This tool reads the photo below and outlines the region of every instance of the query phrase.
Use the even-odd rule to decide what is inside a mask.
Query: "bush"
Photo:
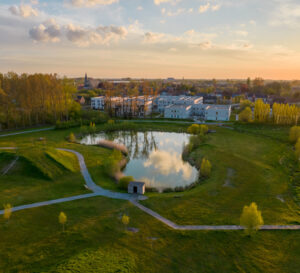
[[[295,146],[295,152],[297,160],[300,160],[300,138],[298,138],[298,140]]]
[[[210,176],[211,172],[212,165],[211,165],[210,161],[204,158],[203,159],[201,164],[200,173],[201,177],[206,178],[208,178]]]
[[[239,116],[239,121],[244,122],[248,122],[252,121],[252,111],[250,107],[246,107],[239,115],[238,118]]]
[[[292,143],[296,143],[300,137],[300,126],[293,126],[290,130],[289,139]]]
[[[199,130],[199,125],[197,124],[192,124],[192,125],[188,127],[187,131],[189,134],[193,134],[194,135],[198,134]]]
[[[129,183],[135,180],[134,179],[132,176],[125,176],[121,178],[119,182],[118,187],[123,190],[127,190],[128,188]]]
[[[198,135],[196,134],[201,134],[203,135],[207,133],[208,131],[208,126],[204,124],[198,125],[199,124],[194,124],[189,127],[188,127],[187,131],[189,134]]]
[[[69,141],[73,143],[77,142],[76,141],[76,136],[72,133],[70,133],[69,137]]]

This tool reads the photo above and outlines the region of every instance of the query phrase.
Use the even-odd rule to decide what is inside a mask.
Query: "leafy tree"
[[[63,212],[62,211],[59,215],[59,222],[63,227],[63,231],[64,233],[64,228],[67,221],[67,217],[65,213]]]
[[[212,165],[211,165],[210,161],[205,158],[203,158],[202,161],[200,169],[200,173],[201,177],[207,178],[210,177]]]
[[[199,125],[197,124],[192,124],[192,125],[188,127],[187,131],[189,134],[193,134],[194,135],[198,134],[199,130]]]
[[[11,216],[12,212],[12,208],[11,204],[5,204],[4,207],[4,215],[3,213],[4,219],[9,220]]]
[[[290,130],[289,138],[290,142],[294,143],[298,142],[297,141],[300,137],[300,126],[293,126]]]
[[[268,121],[268,120],[270,116],[270,106],[269,104],[265,104],[261,99],[258,99],[255,103],[255,107],[254,114],[255,120],[259,122],[264,122]]]
[[[69,141],[73,143],[77,142],[76,141],[76,135],[75,137],[74,133],[71,132],[69,136]]]
[[[128,188],[129,183],[135,180],[134,179],[132,176],[125,176],[121,178],[118,185],[120,189],[125,190],[129,189]]]
[[[125,228],[126,228],[130,221],[129,215],[128,217],[125,213],[122,217],[122,223],[124,224]]]
[[[297,142],[295,146],[295,151],[296,157],[299,161],[300,159],[300,137],[299,137]]]
[[[245,231],[247,235],[251,235],[257,231],[264,222],[263,223],[263,219],[261,215],[261,211],[258,210],[257,205],[257,204],[253,202],[249,205],[251,206],[244,206],[243,211],[241,216],[240,221],[241,226],[245,227]]]
[[[196,135],[199,134],[203,134],[203,135],[207,133],[208,131],[208,126],[203,124],[200,125],[196,124],[192,124],[192,125],[188,127],[187,132],[190,134]]]
[[[245,122],[249,122],[252,121],[252,111],[250,107],[246,107],[239,115],[239,121]]]

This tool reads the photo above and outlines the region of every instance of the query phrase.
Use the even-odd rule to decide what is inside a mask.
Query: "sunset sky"
[[[173,77],[180,78],[230,78],[263,77],[267,79],[300,79],[300,0],[92,0],[0,0],[0,71],[4,73],[10,71],[32,73],[36,72],[53,73],[70,76],[83,76],[86,71],[89,76],[103,78],[114,77],[159,78]]]

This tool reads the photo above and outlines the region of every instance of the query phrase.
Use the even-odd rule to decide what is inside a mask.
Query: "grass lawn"
[[[280,272],[297,273],[300,267],[300,231],[260,231],[253,238],[246,237],[242,231],[224,232],[174,231],[125,201],[107,199],[102,196],[55,205],[15,212],[9,221],[0,218],[0,272],[31,272],[203,272]],[[213,164],[212,177],[191,190],[181,193],[160,194],[150,193],[150,197],[144,204],[179,224],[238,224],[242,208],[246,204],[255,201],[261,210],[266,224],[291,224],[300,222],[300,210],[294,200],[295,196],[291,184],[294,178],[295,167],[292,148],[285,137],[289,128],[262,128],[245,126],[237,131],[216,127],[217,132],[210,135],[206,144],[193,152],[194,158],[206,156]],[[0,169],[11,161],[17,153],[20,157],[15,167],[5,176],[0,177],[0,200],[13,206],[88,192],[83,186],[84,182],[79,172],[77,160],[71,154],[56,152],[55,147],[73,149],[83,154],[90,172],[95,182],[104,187],[117,190],[116,185],[110,178],[103,175],[101,164],[112,151],[98,147],[69,144],[66,139],[70,132],[79,133],[81,129],[48,131],[24,135],[12,136],[0,139],[0,147],[11,146],[21,147],[16,151],[0,151]],[[139,124],[141,130],[149,130],[184,131],[188,125],[151,123]],[[140,229],[137,233],[126,231],[120,220],[124,212],[131,217],[129,227]],[[68,218],[64,234],[58,220],[58,216],[61,211],[65,212]],[[44,137],[45,141],[39,141],[39,137]]]

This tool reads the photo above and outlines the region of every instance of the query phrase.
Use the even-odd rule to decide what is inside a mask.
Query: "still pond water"
[[[184,145],[188,143],[190,135],[182,133],[151,132],[137,132],[119,131],[121,132],[108,133],[103,133],[87,136],[81,140],[81,144],[92,145],[96,144],[101,140],[110,140],[126,146],[129,152],[129,156],[130,160],[124,170],[124,174],[127,176],[133,176],[136,181],[141,181],[146,183],[146,187],[153,187],[159,189],[160,191],[166,188],[173,188],[181,186],[187,186],[196,181],[198,174],[197,170],[188,163],[183,161],[181,156]]]

